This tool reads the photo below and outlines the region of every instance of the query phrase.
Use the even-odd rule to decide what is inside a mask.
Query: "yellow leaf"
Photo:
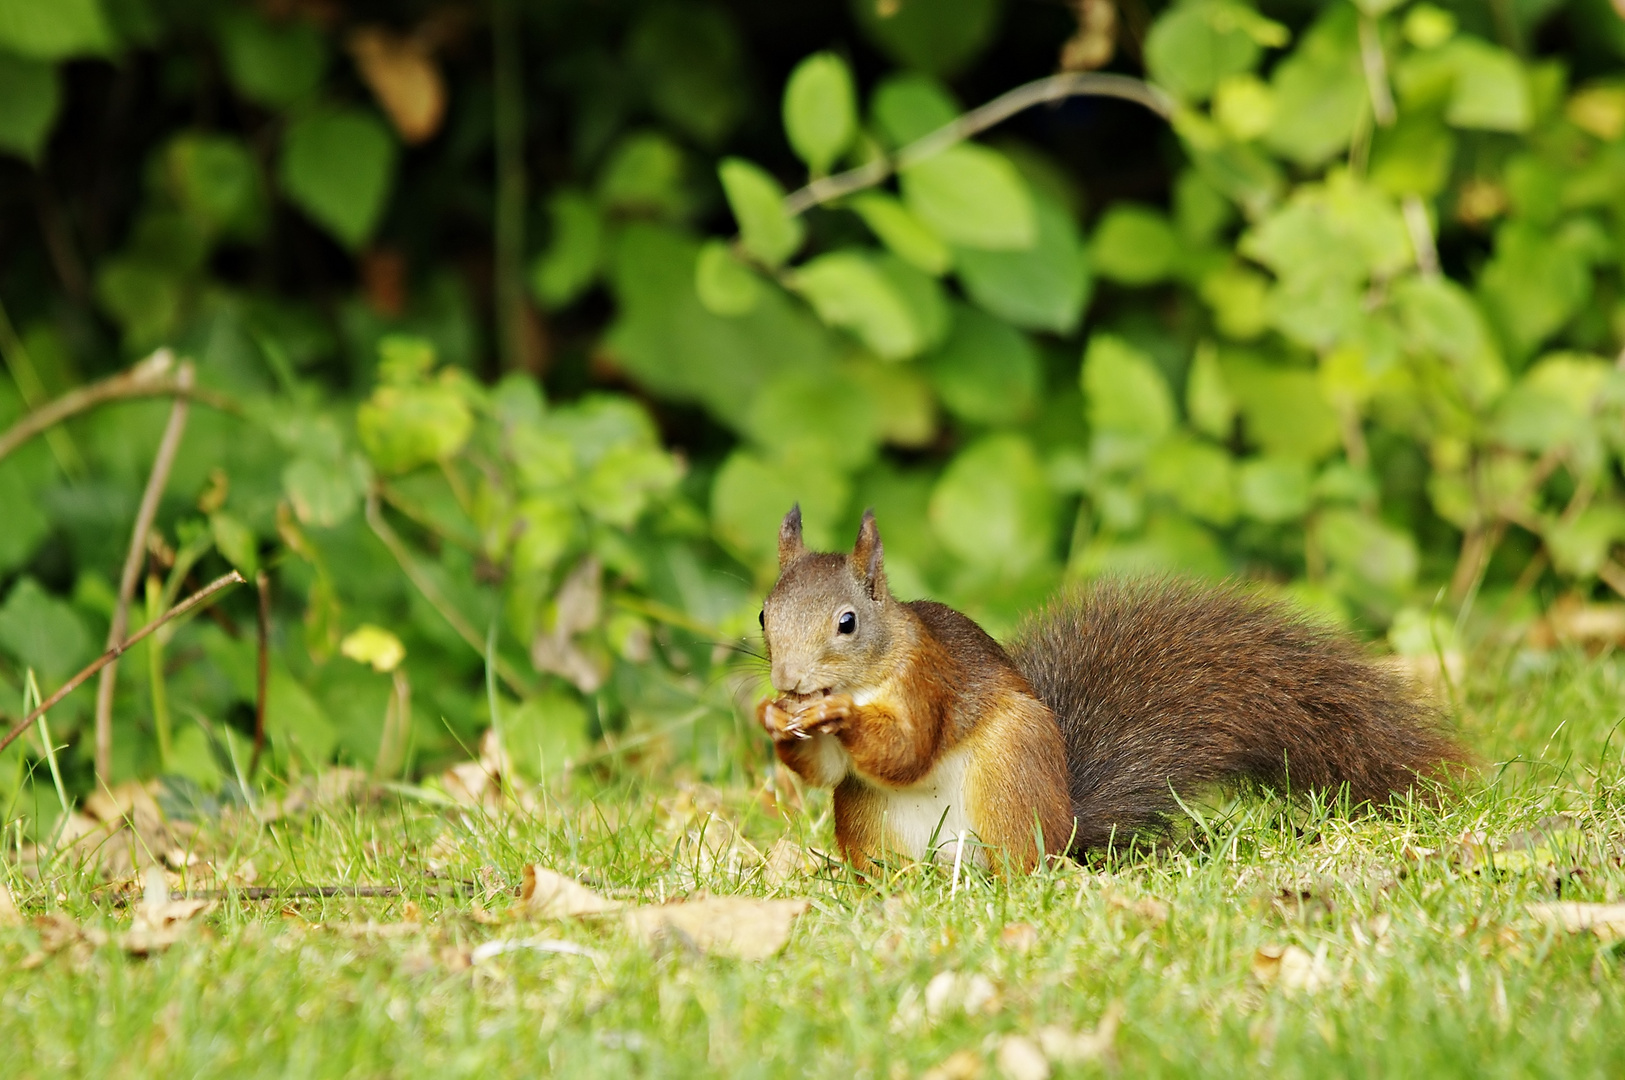
[[[377,672],[389,672],[394,670],[405,657],[404,645],[392,632],[371,624],[362,624],[349,634],[341,641],[340,650],[343,655],[359,663],[370,664]]]

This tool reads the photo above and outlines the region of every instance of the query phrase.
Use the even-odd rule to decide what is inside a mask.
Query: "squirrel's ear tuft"
[[[783,519],[779,533],[778,546],[779,565],[782,569],[807,552],[802,537],[802,520],[799,504],[795,504]]]
[[[883,547],[872,508],[865,510],[851,558],[851,567],[855,577],[864,584],[871,598],[880,601],[887,595],[883,562]]]

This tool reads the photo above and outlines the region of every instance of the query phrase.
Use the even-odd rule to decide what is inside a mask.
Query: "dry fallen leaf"
[[[619,910],[623,905],[602,896],[571,878],[549,869],[527,864],[523,870],[523,879],[520,902],[516,909],[522,915],[539,918],[558,918],[598,914]]]
[[[1035,1033],[1040,1047],[1051,1062],[1067,1065],[1096,1060],[1109,1056],[1112,1052],[1118,1027],[1125,1011],[1121,1001],[1112,1001],[1092,1032],[1075,1032],[1056,1025],[1045,1026]]]
[[[764,859],[763,879],[771,887],[779,887],[813,870],[814,863],[807,849],[790,836],[785,836],[774,842]]]
[[[8,887],[0,881],[0,928],[14,927],[21,926],[23,922],[21,914]]]
[[[955,1052],[943,1061],[920,1075],[920,1080],[979,1080],[985,1070],[981,1056],[969,1049],[962,1049]]]
[[[357,30],[349,37],[348,46],[364,80],[406,143],[419,144],[432,137],[441,125],[446,105],[446,91],[443,77],[429,49],[415,37],[397,35],[382,27],[368,26]]]
[[[995,1064],[1000,1074],[1008,1080],[1048,1080],[1051,1072],[1049,1062],[1042,1050],[1030,1039],[1022,1035],[1008,1035],[1000,1043],[995,1056]]]
[[[988,1015],[998,1012],[1002,1004],[997,988],[986,976],[979,973],[969,974],[953,971],[942,971],[933,976],[923,989],[913,985],[906,988],[899,1002],[891,1030],[902,1033],[927,1022],[934,1023],[946,1017],[961,1013],[969,1016]]]
[[[1538,903],[1530,906],[1530,913],[1538,922],[1572,933],[1590,931],[1605,941],[1625,937],[1625,903],[1602,903],[1571,901]]]
[[[1113,892],[1108,892],[1105,897],[1108,907],[1130,912],[1145,921],[1155,925],[1161,925],[1167,921],[1170,909],[1167,903],[1153,897],[1145,897],[1130,899]]]
[[[1278,985],[1288,992],[1302,991],[1311,993],[1331,983],[1331,972],[1323,951],[1319,954],[1311,954],[1299,946],[1290,944],[1285,946],[1263,946],[1256,951],[1252,964],[1252,974],[1264,985]]]
[[[650,942],[675,938],[701,951],[731,956],[747,960],[762,960],[777,954],[787,943],[794,920],[808,909],[809,901],[802,899],[763,900],[741,897],[711,897],[701,900],[638,908],[627,913],[628,923],[635,933]]]
[[[1000,946],[1024,954],[1028,953],[1037,944],[1038,932],[1030,923],[1021,922],[1006,925],[1002,930],[1000,936]]]
[[[136,955],[146,955],[166,949],[182,938],[189,929],[191,921],[214,906],[212,901],[193,899],[171,900],[169,879],[162,868],[154,865],[145,872],[143,899],[136,909],[130,931],[121,938],[120,944],[126,951]]]

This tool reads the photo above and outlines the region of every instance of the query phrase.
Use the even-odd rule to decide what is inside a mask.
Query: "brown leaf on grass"
[[[750,960],[767,959],[782,950],[788,941],[794,920],[808,909],[809,901],[802,899],[763,900],[744,897],[712,897],[700,900],[638,908],[627,913],[628,924],[638,936],[651,943],[678,941],[700,951]]]
[[[363,79],[405,142],[414,145],[426,141],[438,131],[444,116],[447,98],[444,80],[429,48],[416,37],[399,35],[379,26],[366,26],[352,32],[347,43]]]
[[[1001,932],[999,942],[1002,947],[1024,954],[1028,953],[1037,944],[1038,932],[1030,923],[1019,922],[1005,925]]]
[[[774,842],[763,861],[763,880],[770,887],[779,887],[812,871],[815,865],[808,850],[791,836],[785,836]]]
[[[917,985],[906,987],[900,1000],[890,1028],[895,1032],[903,1033],[927,1023],[934,1024],[938,1021],[958,1015],[977,1016],[995,1014],[1002,1006],[1002,1000],[997,988],[984,974],[941,970],[922,989]]]
[[[1048,1080],[1051,1072],[1049,1061],[1043,1052],[1033,1040],[1023,1035],[1013,1034],[1004,1037],[1000,1042],[995,1057],[995,1064],[1000,1074],[1007,1080]]]
[[[21,926],[24,922],[22,916],[9,889],[4,883],[0,881],[0,928],[8,928]]]
[[[985,1066],[982,1057],[974,1051],[967,1049],[962,1049],[955,1052],[938,1064],[921,1074],[920,1080],[978,1080],[984,1074]]]
[[[130,953],[145,956],[168,948],[189,933],[193,919],[215,907],[212,901],[193,899],[172,900],[169,880],[162,868],[154,865],[145,872],[143,899],[136,909],[130,931],[120,939],[120,946]]]
[[[1107,892],[1105,899],[1108,907],[1129,912],[1149,923],[1160,926],[1167,921],[1170,911],[1169,905],[1162,900],[1152,897],[1126,898],[1114,892]]]
[[[1046,1026],[1035,1032],[1038,1044],[1051,1062],[1064,1065],[1078,1064],[1110,1057],[1113,1052],[1116,1034],[1125,1010],[1121,1001],[1113,1001],[1106,1009],[1093,1031],[1077,1032],[1055,1025]]]
[[[1532,624],[1526,636],[1526,643],[1534,649],[1549,650],[1565,644],[1577,644],[1590,649],[1625,644],[1625,603],[1586,603],[1571,595],[1559,599],[1549,609],[1544,617]]]
[[[1256,951],[1251,966],[1254,977],[1265,986],[1278,985],[1285,991],[1312,993],[1331,983],[1332,974],[1324,954],[1312,954],[1299,946],[1290,944],[1285,946],[1269,945],[1261,947]]]
[[[601,914],[619,910],[624,906],[602,896],[573,879],[550,869],[527,865],[523,868],[523,878],[520,901],[515,910],[523,916],[535,918],[559,918]]]
[[[1571,933],[1589,931],[1606,942],[1625,937],[1625,903],[1604,903],[1568,901],[1536,903],[1530,906],[1529,912],[1538,922]]]

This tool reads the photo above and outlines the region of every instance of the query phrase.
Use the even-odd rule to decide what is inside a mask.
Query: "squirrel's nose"
[[[794,668],[786,662],[775,660],[771,667],[771,680],[775,690],[781,693],[791,693],[798,692],[799,685],[803,678],[804,672]]]

